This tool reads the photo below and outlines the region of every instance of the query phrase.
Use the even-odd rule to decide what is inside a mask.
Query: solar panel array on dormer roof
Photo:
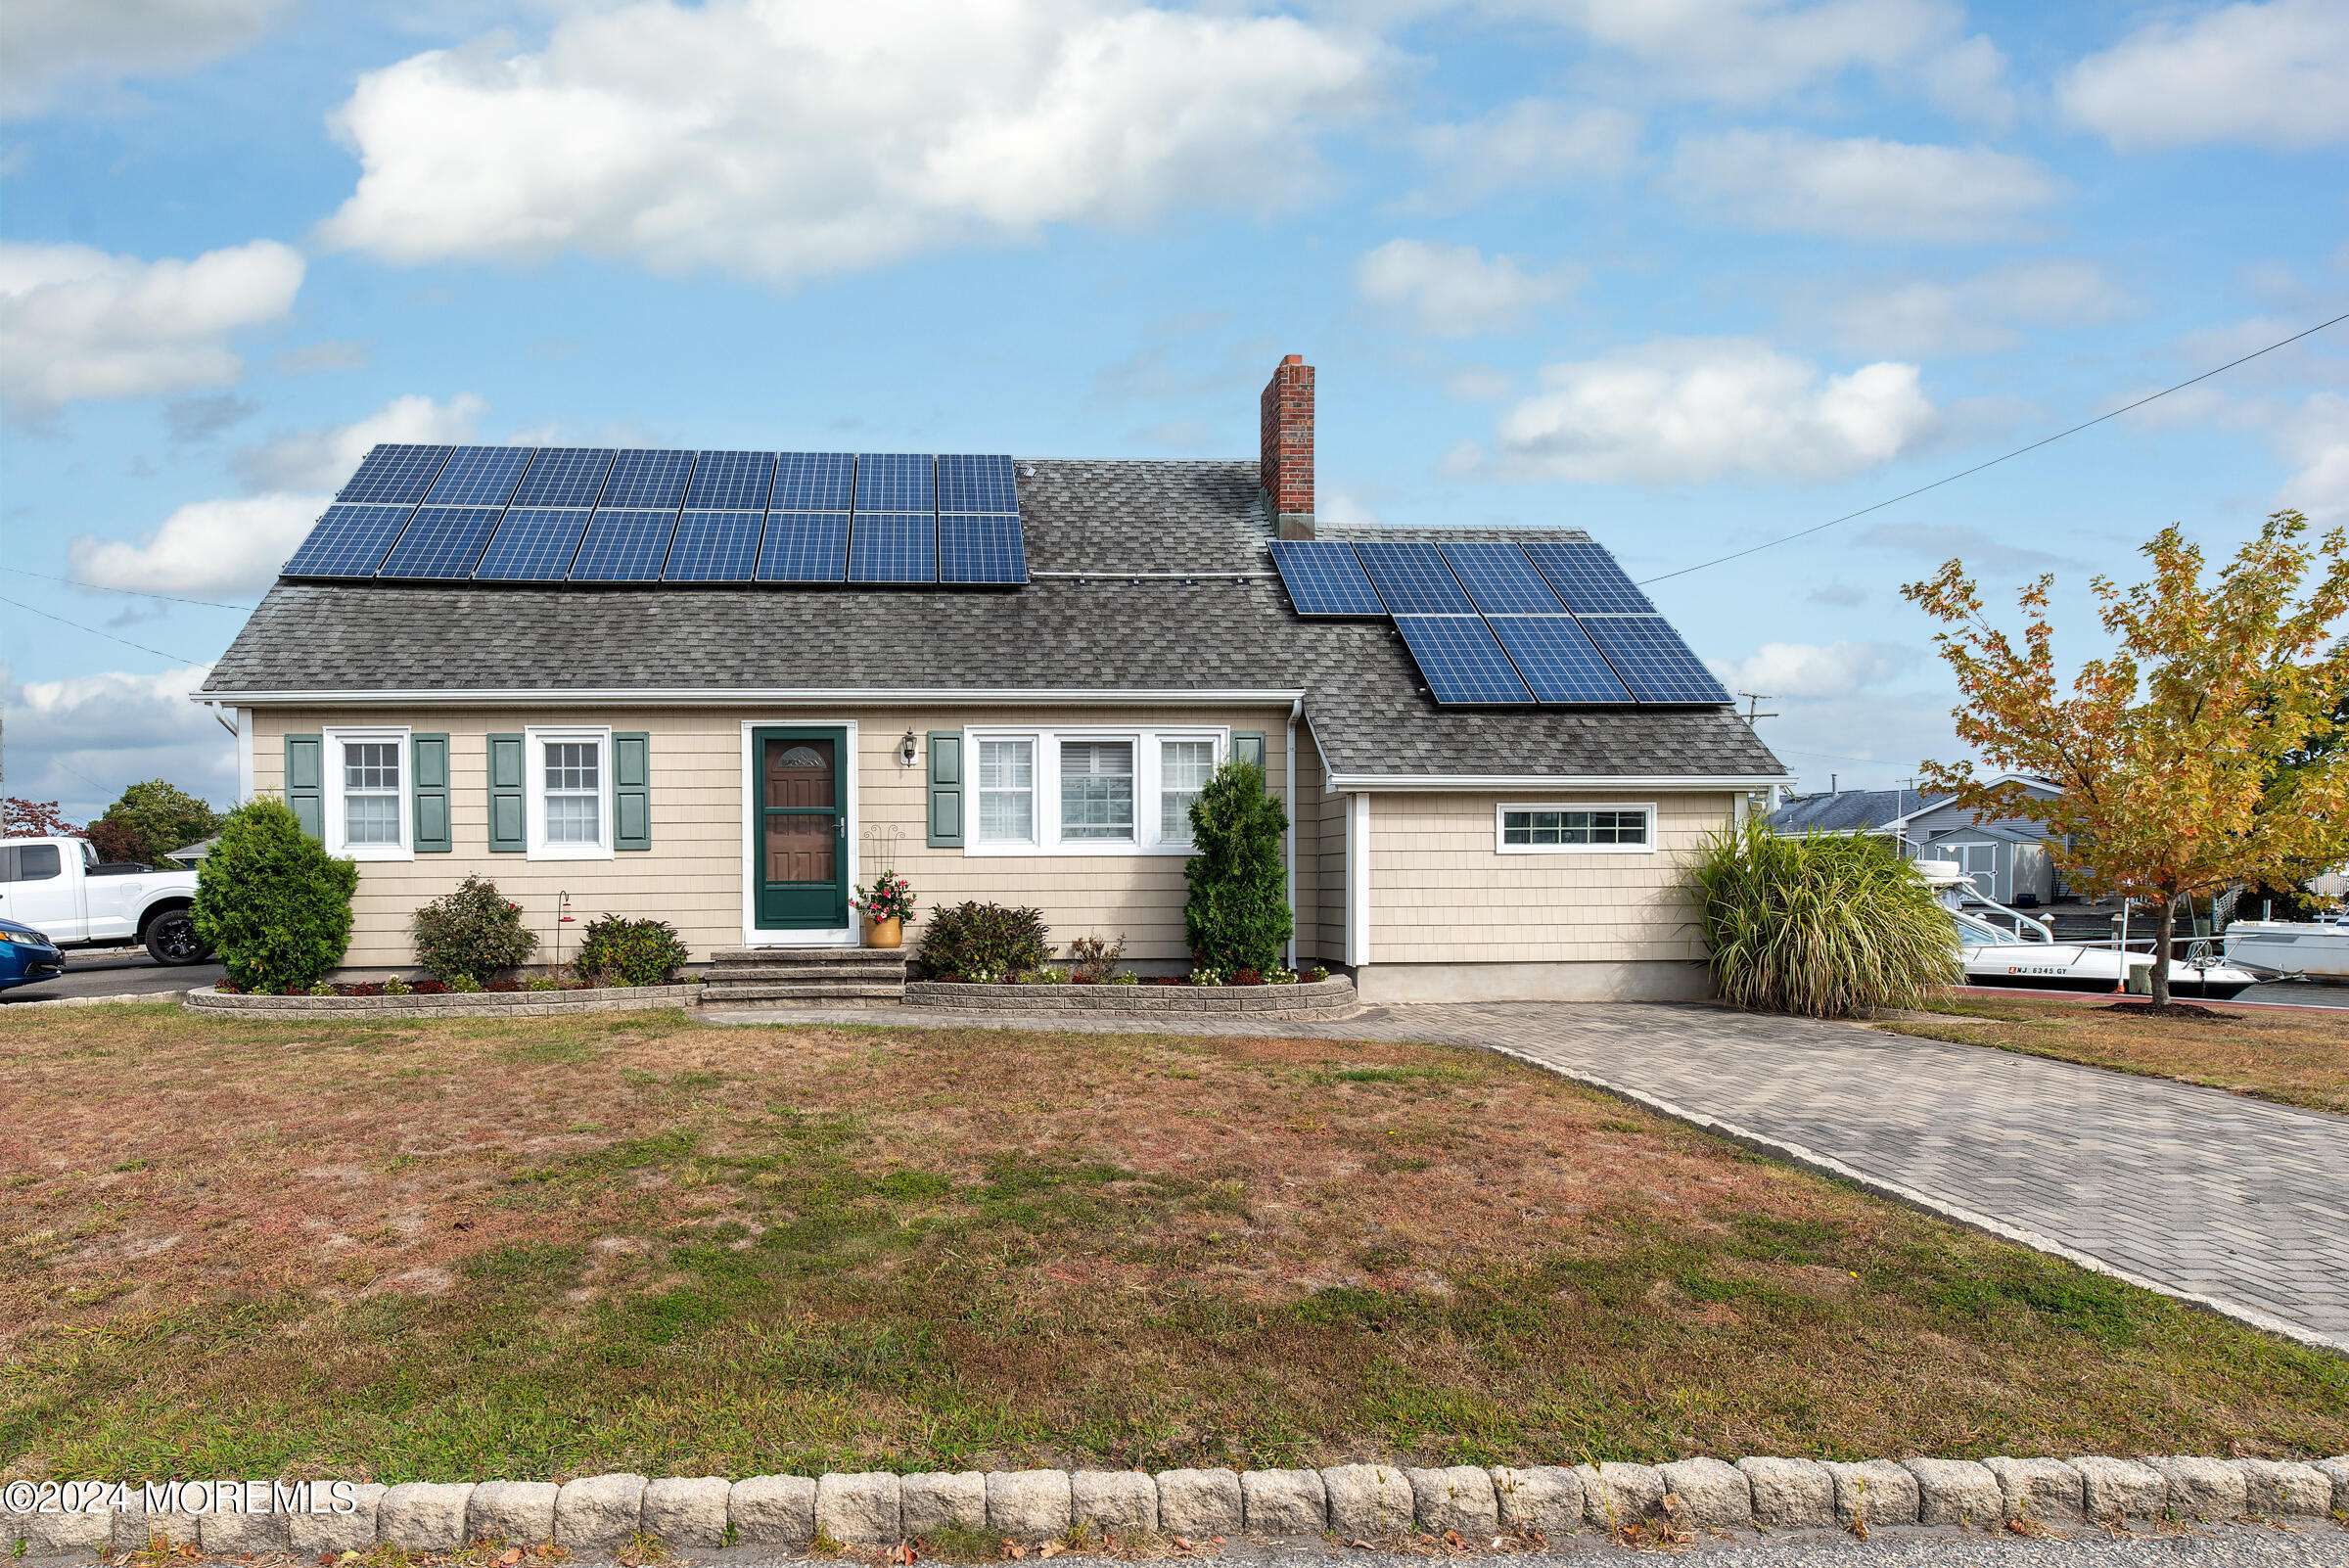
[[[904,586],[1013,586],[1029,581],[1015,468],[1008,456],[385,444],[371,451],[284,569],[287,576],[401,581],[633,584],[854,583]]]

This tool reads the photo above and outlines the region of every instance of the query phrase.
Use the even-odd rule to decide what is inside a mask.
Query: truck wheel
[[[160,964],[179,966],[200,963],[210,954],[198,935],[190,911],[183,907],[161,911],[149,921],[143,934],[143,942],[150,955]]]

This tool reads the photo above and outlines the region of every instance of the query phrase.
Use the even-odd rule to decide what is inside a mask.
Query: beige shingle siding
[[[867,711],[790,713],[773,709],[266,710],[255,713],[254,785],[261,793],[282,794],[285,734],[386,723],[450,735],[453,853],[418,855],[413,861],[362,861],[349,966],[412,965],[409,924],[416,907],[478,871],[524,907],[526,920],[551,956],[557,894],[568,891],[578,924],[563,929],[567,947],[587,919],[605,911],[675,922],[696,959],[743,942],[744,817],[742,723],[823,724],[857,721],[857,878],[868,881],[878,866],[878,826],[899,828],[894,862],[912,882],[923,912],[969,899],[1039,906],[1059,946],[1084,934],[1125,935],[1131,959],[1183,960],[1184,859],[1178,855],[973,855],[926,847],[928,732],[965,727],[1220,725],[1266,732],[1268,785],[1282,790],[1286,706],[1276,709]],[[541,860],[487,850],[486,735],[574,722],[651,734],[651,849],[601,860]],[[899,767],[895,749],[908,727],[923,739],[925,766]]]
[[[1346,955],[1345,930],[1348,873],[1346,853],[1346,817],[1351,796],[1321,794],[1313,820],[1317,829],[1320,875],[1320,898],[1317,915],[1315,960],[1325,964],[1343,963]]]
[[[1371,960],[1396,963],[1684,959],[1702,956],[1692,906],[1678,887],[1684,860],[1704,835],[1727,824],[1733,806],[1729,794],[1671,794],[1632,790],[1606,793],[1373,795],[1370,809]],[[1651,853],[1499,853],[1496,847],[1496,809],[1502,804],[1653,804],[1657,814],[1657,850]]]

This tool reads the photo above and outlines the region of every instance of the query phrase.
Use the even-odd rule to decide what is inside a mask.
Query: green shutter
[[[487,736],[488,847],[491,852],[522,853],[527,847],[524,794],[526,775],[524,737],[517,734],[494,734]]]
[[[412,785],[412,818],[415,853],[449,853],[451,849],[448,734],[411,734]]]
[[[1232,736],[1232,761],[1253,763],[1269,778],[1267,762],[1267,736],[1265,732],[1235,732]]]
[[[306,835],[323,841],[323,736],[288,734],[285,738],[285,798]]]
[[[951,848],[964,846],[963,737],[959,731],[933,731],[928,734],[929,801],[927,845],[934,848]]]
[[[620,851],[650,851],[649,800],[649,732],[615,733],[613,740],[613,766],[615,789],[615,848]]]

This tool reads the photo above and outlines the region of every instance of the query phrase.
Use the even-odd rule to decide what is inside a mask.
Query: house
[[[1222,761],[1255,759],[1288,808],[1295,963],[1351,971],[1365,998],[1682,997],[1708,990],[1681,858],[1786,773],[1606,553],[1573,530],[1451,528],[1412,535],[1316,525],[1313,368],[1290,355],[1264,391],[1260,460],[1183,462],[379,446],[298,552],[197,695],[235,721],[241,793],[283,794],[333,852],[359,862],[351,968],[411,964],[411,912],[470,872],[493,878],[553,951],[561,908],[670,919],[700,960],[723,948],[857,944],[851,890],[887,866],[908,876],[925,910],[970,899],[1040,906],[1057,942],[1120,933],[1144,973],[1182,970],[1188,800]],[[1552,552],[1547,577],[1519,544]]]
[[[2024,816],[1982,821],[1977,812],[1951,805],[1949,795],[1902,791],[1831,791],[1788,801],[1771,815],[1772,831],[1784,835],[1811,833],[1864,833],[1891,839],[1905,857],[1955,861],[1972,880],[1981,897],[2010,906],[2018,897],[2042,905],[2067,894],[2048,847],[2045,825]],[[2061,792],[2055,785],[2018,775],[2003,775],[1993,783],[2019,783],[2035,799],[2050,800]]]

